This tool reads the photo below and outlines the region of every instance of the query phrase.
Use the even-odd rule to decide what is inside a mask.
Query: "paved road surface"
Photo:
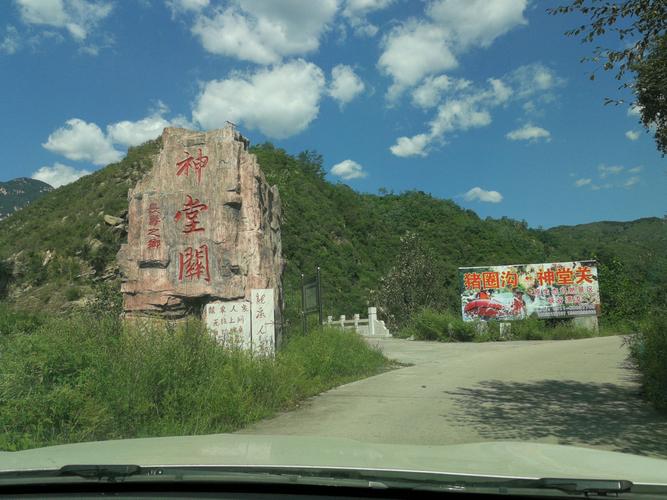
[[[298,409],[258,423],[240,432],[258,434],[309,435],[344,437],[370,442],[438,445],[499,440],[521,440],[595,447],[611,450],[667,457],[667,419],[656,413],[640,399],[635,374],[625,364],[626,350],[620,337],[604,337],[584,340],[449,344],[391,339],[375,341],[388,357],[413,365],[342,386],[310,399]]]

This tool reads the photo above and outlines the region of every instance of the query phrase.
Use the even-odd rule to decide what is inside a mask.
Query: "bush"
[[[400,332],[398,336],[407,337],[412,337],[417,340],[435,340],[444,342],[459,341],[470,341],[474,339],[477,331],[475,323],[471,322],[465,322],[460,318],[448,312],[441,312],[430,309],[424,309],[412,317],[407,327]]]
[[[412,337],[417,340],[435,340],[443,342],[459,341],[463,342],[470,341],[480,342],[506,340],[500,333],[500,324],[496,321],[492,321],[478,325],[473,322],[465,322],[460,317],[449,312],[440,312],[429,309],[425,309],[413,316],[407,326],[399,331],[398,335],[405,338]],[[516,340],[560,340],[592,337],[598,334],[586,329],[573,326],[569,320],[540,320],[536,318],[528,318],[524,320],[511,322],[511,331],[509,339]],[[610,330],[604,334],[613,334]]]
[[[630,358],[640,372],[644,389],[647,397],[658,409],[667,410],[667,315],[663,313],[652,317],[642,324],[640,331],[626,338],[630,353]]]
[[[80,289],[77,287],[73,286],[66,289],[65,296],[66,300],[71,302],[80,299],[82,295]]]
[[[129,328],[114,317],[79,314],[66,318],[50,318],[30,331],[4,337],[0,350],[3,362],[0,368],[0,449],[13,450],[64,443],[121,438],[229,432],[290,406],[297,401],[347,381],[374,374],[385,368],[387,360],[354,333],[336,330],[317,330],[306,336],[292,336],[275,359],[252,355],[244,351],[224,349],[216,343],[199,322],[191,321],[179,327]]]
[[[11,309],[5,305],[0,304],[0,338],[14,334],[23,334],[32,332],[43,323],[42,317],[28,312],[15,310]]]

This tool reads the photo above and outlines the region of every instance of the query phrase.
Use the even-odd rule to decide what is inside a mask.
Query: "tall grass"
[[[642,323],[638,332],[626,337],[630,352],[630,358],[640,373],[645,393],[648,399],[653,403],[656,408],[667,411],[667,314],[662,313],[653,315]]]
[[[255,356],[243,351],[225,349],[218,345],[198,322],[191,322],[179,328],[156,328],[140,331],[127,327],[111,317],[93,317],[84,314],[65,318],[50,318],[28,330],[13,325],[9,332],[0,311],[0,328],[5,328],[0,339],[0,450],[14,450],[64,443],[121,438],[230,432],[282,409],[290,408],[298,401],[344,382],[377,373],[387,367],[387,359],[354,333],[335,329],[316,330],[305,336],[292,335],[275,358]]]

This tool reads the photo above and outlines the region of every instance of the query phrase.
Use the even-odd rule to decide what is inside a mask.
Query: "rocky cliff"
[[[278,189],[268,185],[255,156],[248,152],[249,142],[231,126],[207,133],[167,127],[162,135],[162,148],[153,161],[153,168],[129,191],[128,226],[128,242],[121,247],[117,259],[123,278],[122,288],[125,314],[129,316],[155,315],[168,318],[175,318],[200,311],[204,304],[214,300],[249,299],[253,288],[273,288],[279,305],[282,300],[281,278],[283,269],[280,228],[281,207]]]

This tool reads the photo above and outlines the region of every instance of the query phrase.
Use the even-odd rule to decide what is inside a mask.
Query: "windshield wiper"
[[[567,478],[542,478],[537,481],[535,486],[539,488],[554,489],[573,494],[580,494],[589,495],[594,494],[602,496],[610,494],[617,494],[631,491],[633,485],[632,481],[622,480],[577,479]]]
[[[115,481],[126,477],[147,474],[145,469],[137,465],[104,465],[95,464],[91,465],[66,465],[54,472],[53,476],[76,476],[87,479]]]

